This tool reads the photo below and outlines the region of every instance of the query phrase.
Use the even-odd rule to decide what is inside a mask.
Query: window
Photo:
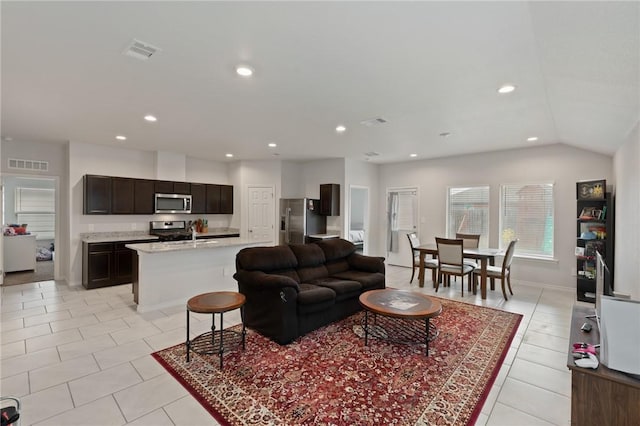
[[[479,247],[488,247],[489,220],[489,186],[479,186],[477,187],[452,187],[448,189],[447,216],[447,237],[454,238],[456,233],[481,234]]]
[[[516,253],[523,256],[549,258],[554,258],[554,217],[553,184],[544,183],[542,184],[518,184],[501,186],[500,219],[500,247],[505,249],[510,241],[516,238],[519,240],[516,246]]]

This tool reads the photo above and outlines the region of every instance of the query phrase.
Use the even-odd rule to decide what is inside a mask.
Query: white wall
[[[640,215],[640,136],[639,125],[636,124],[627,141],[616,153],[614,159],[616,189],[615,230],[616,228],[614,283],[615,291],[630,294],[633,299],[640,300],[640,223],[638,219]]]
[[[320,195],[320,184],[327,184],[331,183],[340,185],[340,216],[327,216],[327,231],[337,233],[343,237],[345,230],[344,226],[345,210],[347,205],[345,201],[345,159],[334,159],[320,160],[302,163],[301,168],[302,175],[300,177],[304,184],[304,196],[315,199],[319,199]]]
[[[391,187],[417,186],[419,190],[419,235],[422,242],[433,241],[435,237],[446,235],[446,189],[451,186],[480,185],[490,185],[490,225],[489,246],[498,247],[499,225],[498,221],[500,184],[508,183],[551,182],[555,184],[555,261],[515,259],[513,269],[514,279],[547,284],[575,289],[576,280],[571,271],[576,265],[574,250],[576,243],[576,202],[575,183],[580,180],[604,178],[611,182],[613,175],[611,157],[563,145],[551,145],[521,149],[384,165],[380,166],[380,193]],[[378,212],[384,212],[386,208],[385,198],[381,197],[378,204]],[[381,215],[378,229],[386,230],[385,216]],[[380,249],[384,251],[384,236],[382,236]]]
[[[301,178],[304,169],[302,163],[289,161],[282,161],[281,188],[282,198],[303,198],[307,195],[305,193],[304,182]]]

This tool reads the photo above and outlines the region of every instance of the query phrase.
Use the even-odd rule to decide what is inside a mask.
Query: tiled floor
[[[183,341],[185,336],[185,314],[183,306],[142,314],[136,313],[129,285],[87,291],[51,281],[2,287],[0,396],[18,396],[22,403],[21,425],[215,425],[213,418],[148,354]],[[477,425],[566,425],[570,423],[570,375],[565,365],[571,310],[575,297],[574,292],[545,289],[514,284],[515,297],[504,302],[500,291],[490,292],[485,302],[473,295],[460,296],[460,282],[438,292],[439,296],[521,313],[524,317],[505,362],[478,419]],[[387,271],[387,286],[434,294],[430,281],[420,290],[415,282],[409,285],[410,269],[388,266]],[[193,314],[193,336],[210,328],[210,316]],[[225,314],[226,326],[239,323],[239,312]]]

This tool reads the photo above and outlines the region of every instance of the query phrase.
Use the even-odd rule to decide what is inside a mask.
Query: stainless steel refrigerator
[[[280,227],[279,244],[301,244],[307,242],[307,236],[313,234],[322,234],[326,233],[326,217],[319,214],[320,203],[318,199],[301,198],[297,199],[280,199]]]

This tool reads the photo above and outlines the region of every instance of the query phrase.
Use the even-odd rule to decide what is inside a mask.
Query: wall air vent
[[[383,124],[386,124],[388,121],[385,119],[380,117],[375,117],[377,118],[374,118],[362,121],[360,123],[368,127],[375,126]]]
[[[41,171],[48,171],[48,161],[28,160],[22,159],[8,158],[8,168],[18,170]]]
[[[162,49],[160,49],[145,42],[133,39],[123,52],[122,51],[123,55],[130,56],[139,59],[143,60],[147,60],[156,53]]]

